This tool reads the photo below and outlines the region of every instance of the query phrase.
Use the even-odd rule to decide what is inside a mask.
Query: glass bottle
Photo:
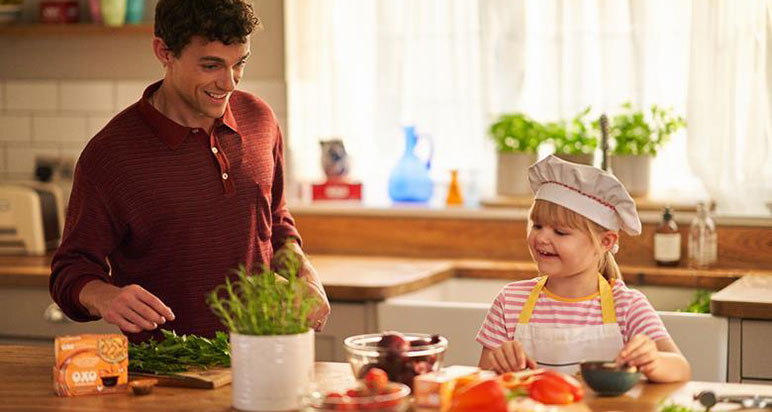
[[[461,191],[459,182],[458,177],[458,170],[454,169],[450,171],[451,175],[451,179],[446,199],[446,205],[451,206],[456,206],[463,205],[464,201]]]
[[[654,235],[654,258],[657,264],[661,266],[675,266],[679,264],[681,257],[681,235],[672,213],[670,207],[666,206],[663,213],[662,220]]]
[[[688,249],[689,266],[695,268],[707,268],[717,260],[717,237],[715,225],[704,203],[700,202],[697,206],[697,213],[691,223],[689,236]]]

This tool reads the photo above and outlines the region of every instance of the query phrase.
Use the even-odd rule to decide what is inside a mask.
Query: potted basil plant
[[[490,127],[489,135],[496,145],[497,155],[497,194],[503,196],[518,196],[530,194],[530,189],[527,179],[527,168],[537,161],[537,150],[539,146],[545,139],[545,133],[543,125],[522,113],[502,114]]]
[[[611,118],[609,124],[609,142],[611,146],[611,152],[610,161],[611,169],[633,196],[645,196],[649,191],[651,162],[661,147],[670,140],[671,136],[686,125],[684,118],[673,114],[671,110],[653,104],[648,111],[637,110],[629,101],[621,105],[622,111]]]
[[[251,273],[243,266],[237,270],[235,278],[226,278],[225,283],[210,292],[207,298],[208,305],[230,331],[232,382],[232,400],[234,408],[245,411],[294,410],[298,408],[299,397],[307,387],[314,368],[314,332],[309,324],[308,316],[318,302],[307,291],[307,284],[297,277],[301,266],[300,260],[289,250],[284,249],[274,260],[278,269],[275,273],[267,264],[259,272]]]
[[[592,124],[587,118],[590,112],[591,108],[588,106],[569,121],[561,121],[549,123],[545,126],[548,138],[555,146],[555,155],[564,160],[576,163],[591,165],[593,164],[593,154],[598,144],[597,134],[595,129],[593,129]]]

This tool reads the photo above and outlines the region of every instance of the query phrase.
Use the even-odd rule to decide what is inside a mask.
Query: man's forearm
[[[101,316],[98,306],[98,300],[104,293],[117,288],[117,287],[101,280],[93,280],[84,285],[79,295],[79,301],[89,312],[93,316]]]

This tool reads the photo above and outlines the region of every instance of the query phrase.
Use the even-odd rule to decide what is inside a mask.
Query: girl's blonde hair
[[[529,215],[528,231],[530,232],[533,221],[538,222],[543,225],[566,227],[579,230],[589,236],[597,252],[600,257],[598,267],[598,271],[608,280],[617,279],[621,279],[622,275],[613,255],[610,250],[604,253],[600,241],[600,236],[605,232],[610,230],[569,209],[554,203],[548,201],[537,199],[532,206]]]

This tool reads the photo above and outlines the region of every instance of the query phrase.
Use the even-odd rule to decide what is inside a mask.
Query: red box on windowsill
[[[77,23],[79,19],[79,6],[77,1],[42,1],[39,5],[39,22],[41,23],[54,24]]]
[[[362,201],[362,183],[354,183],[337,181],[335,182],[327,181],[322,184],[312,184],[312,201]]]

